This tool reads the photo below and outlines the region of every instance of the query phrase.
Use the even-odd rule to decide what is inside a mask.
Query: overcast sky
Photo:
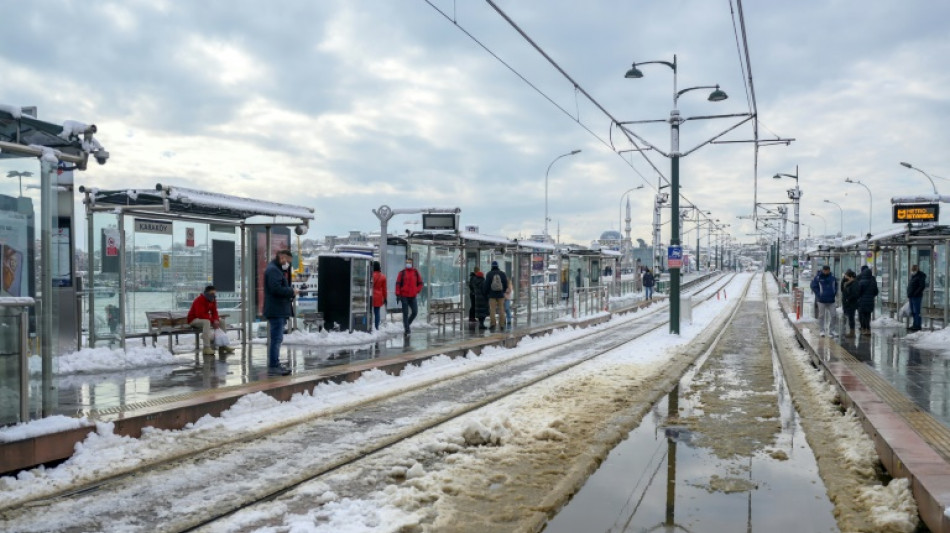
[[[0,103],[38,106],[40,119],[58,123],[67,118],[95,124],[112,159],[79,175],[76,183],[103,188],[145,187],[161,182],[313,207],[317,215],[309,237],[378,229],[372,208],[461,207],[463,225],[478,225],[483,233],[518,237],[543,231],[546,169],[557,156],[578,148],[582,153],[559,160],[549,171],[550,233],[583,244],[618,225],[621,194],[643,183],[646,188],[632,192],[633,236],[650,241],[651,208],[658,176],[640,154],[616,155],[608,145],[612,136],[618,149],[628,148],[616,128],[484,1],[432,1],[458,22],[458,28],[423,0],[225,2],[0,0]],[[772,180],[773,173],[801,171],[803,223],[818,231],[838,229],[840,212],[826,198],[843,206],[845,234],[868,231],[868,192],[844,178],[860,179],[873,190],[874,231],[889,229],[891,196],[932,191],[924,175],[898,165],[905,160],[935,176],[949,177],[948,132],[950,121],[950,2],[745,1],[743,4],[762,137],[795,138],[794,143],[760,148],[758,179],[759,202],[783,202],[794,180]],[[620,121],[666,119],[672,106],[672,71],[661,65],[644,65],[642,80],[622,77],[632,62],[679,59],[679,88],[719,83],[731,98],[712,104],[700,90],[683,95],[678,105],[683,116],[749,112],[730,1],[497,1],[498,5],[584,89]],[[735,217],[752,213],[756,181],[751,143],[707,145],[681,160],[682,194],[731,228],[732,235],[749,242],[752,224]],[[681,127],[682,150],[692,148],[733,124],[733,119],[687,122]],[[668,124],[632,126],[639,135],[666,152],[671,145]],[[534,85],[533,89],[459,29],[469,32]],[[748,122],[723,139],[752,140],[753,128]],[[654,152],[647,155],[667,178],[670,161]],[[400,216],[390,226],[403,231],[415,217]],[[937,189],[950,194],[950,183],[936,179]]]

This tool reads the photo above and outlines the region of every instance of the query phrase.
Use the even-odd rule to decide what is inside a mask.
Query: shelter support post
[[[87,295],[88,313],[88,347],[92,348],[95,347],[96,339],[95,307],[95,270],[92,266],[93,262],[92,258],[95,240],[94,233],[94,211],[89,208],[89,196],[86,192],[86,200],[87,240],[87,250],[90,257],[86,285],[83,289]]]

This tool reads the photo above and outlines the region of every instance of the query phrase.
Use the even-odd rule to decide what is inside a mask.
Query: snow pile
[[[575,324],[580,323],[599,318],[607,317],[611,316],[611,313],[607,311],[601,311],[592,314],[584,315],[580,315],[577,317],[565,317],[558,319],[558,322],[571,324]]]
[[[123,350],[119,348],[113,349],[105,347],[93,348],[86,348],[54,358],[54,374],[61,375],[102,372],[111,372],[139,368],[170,365],[185,364],[192,362],[192,357],[177,357],[163,347],[131,346]],[[29,363],[31,374],[41,373],[41,360],[39,356],[31,356]]]
[[[0,428],[0,442],[10,442],[32,438],[37,436],[91,426],[92,422],[87,417],[76,418],[60,415],[52,416],[19,424],[12,426]]]
[[[837,445],[839,453],[844,459],[848,467],[853,471],[870,479],[876,477],[876,467],[879,461],[877,453],[872,442],[863,429],[859,420],[851,408],[831,427],[838,438]]]
[[[4,104],[0,103],[0,110],[9,113],[13,119],[19,120],[21,117],[21,111],[19,106],[12,105],[8,104]]]
[[[283,339],[283,345],[334,346],[346,346],[375,343],[403,333],[403,327],[401,321],[387,321],[381,323],[380,329],[369,332],[355,331],[351,332],[326,330],[315,332],[309,332],[297,330],[285,335]],[[412,325],[412,330],[426,330],[435,327],[424,322],[417,322]],[[252,344],[266,344],[266,338],[256,338],[251,341]]]
[[[916,516],[918,511],[917,506],[911,492],[909,479],[904,478],[892,480],[887,486],[874,486],[861,489],[858,500],[864,503],[866,507],[870,509],[870,519],[876,527],[875,531],[901,533],[911,533],[917,530],[917,524],[910,517]]]
[[[466,444],[472,446],[490,445],[497,446],[502,445],[504,441],[511,435],[511,423],[506,417],[500,420],[492,419],[469,419],[461,433]]]
[[[887,316],[883,316],[876,319],[871,322],[871,326],[877,328],[899,327],[903,327],[904,323],[901,321]]]
[[[938,330],[932,331],[920,331],[907,335],[906,339],[917,348],[937,351],[946,353],[950,344],[950,327]]]

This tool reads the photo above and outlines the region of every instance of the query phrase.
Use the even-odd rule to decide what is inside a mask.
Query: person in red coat
[[[381,307],[387,303],[387,278],[381,271],[381,264],[377,261],[373,261],[372,288],[373,286],[373,301],[372,303],[374,312],[375,328],[379,329],[381,317]]]
[[[400,299],[402,309],[404,328],[404,333],[406,336],[410,335],[410,326],[416,317],[418,312],[416,297],[421,291],[423,287],[423,282],[420,273],[413,266],[413,259],[407,257],[405,268],[399,272],[396,283],[395,292],[396,296]]]
[[[187,316],[187,321],[192,327],[202,329],[203,355],[214,355],[215,351],[213,346],[214,330],[219,329],[225,330],[226,326],[224,322],[220,317],[217,308],[215,287],[209,284],[203,293],[197,296],[191,306]],[[234,349],[227,346],[220,346],[221,354],[233,353]]]

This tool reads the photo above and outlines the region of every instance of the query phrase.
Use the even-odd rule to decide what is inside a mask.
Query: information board
[[[933,203],[931,204],[897,204],[893,205],[893,223],[934,222],[939,222],[939,204]]]

